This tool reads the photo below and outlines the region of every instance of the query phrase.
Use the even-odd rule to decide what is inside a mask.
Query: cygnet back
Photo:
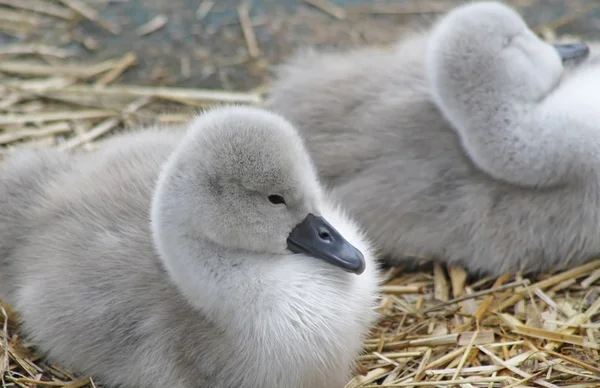
[[[462,266],[474,274],[496,275],[514,271],[536,272],[575,265],[591,259],[600,252],[600,236],[596,232],[600,217],[599,175],[588,166],[600,166],[600,161],[588,152],[589,161],[582,165],[574,165],[582,160],[567,151],[581,148],[588,139],[579,132],[577,126],[540,127],[538,120],[548,117],[538,103],[549,94],[560,95],[560,81],[566,77],[560,59],[574,59],[568,46],[553,47],[534,37],[518,14],[506,6],[496,2],[482,2],[461,6],[442,17],[430,32],[418,33],[403,40],[391,51],[364,49],[344,53],[304,51],[280,67],[267,106],[287,117],[300,131],[314,159],[321,177],[330,184],[391,264],[401,263],[405,257],[424,257]],[[575,45],[575,57],[585,55],[585,46]],[[578,69],[599,57],[594,52]],[[509,80],[523,87],[504,89]],[[431,75],[434,68],[439,70],[443,79]],[[564,136],[556,131],[569,132],[574,136]]]
[[[311,162],[294,128],[278,115],[254,108],[224,107],[206,112],[191,122],[187,130],[172,128],[136,130],[110,139],[99,152],[71,154],[50,150],[18,153],[0,167],[0,256],[2,283],[7,279],[12,286],[0,288],[0,298],[14,305],[22,318],[25,336],[55,363],[81,374],[90,375],[108,387],[149,388],[310,387],[343,387],[351,377],[352,368],[375,316],[378,277],[369,245],[356,227],[320,188]]]

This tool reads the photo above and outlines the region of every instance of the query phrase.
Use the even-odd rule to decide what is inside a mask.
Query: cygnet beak
[[[589,54],[590,50],[588,45],[583,43],[579,43],[577,44],[554,44],[553,47],[555,48],[563,62],[574,59],[578,60],[582,60],[586,58]]]
[[[289,250],[295,253],[302,253],[317,258],[344,269],[345,270],[359,275],[365,270],[365,262],[363,254],[346,240],[342,236],[333,226],[323,218],[309,213],[306,218],[294,228],[287,239],[287,245]]]

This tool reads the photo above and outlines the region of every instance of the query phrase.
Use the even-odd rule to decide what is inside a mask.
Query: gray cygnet
[[[148,388],[226,388],[237,387],[342,388],[349,380],[364,338],[375,319],[379,277],[371,249],[361,232],[319,185],[312,162],[295,129],[279,115],[249,107],[222,107],[200,115],[185,129],[170,128],[135,131],[109,139],[99,152],[68,154],[53,150],[26,150],[17,153],[0,166],[0,298],[14,306],[21,316],[24,335],[54,362],[79,373],[92,376],[109,387]]]
[[[397,264],[406,256],[431,258],[462,266],[473,274],[490,275],[521,271],[530,273],[573,266],[594,258],[600,251],[600,147],[595,140],[600,132],[598,101],[600,78],[599,55],[584,44],[552,45],[539,40],[515,10],[496,2],[477,2],[457,7],[439,20],[430,31],[419,33],[401,41],[392,52],[366,48],[345,53],[304,51],[280,67],[267,106],[288,118],[299,130],[324,182],[331,186],[390,263]]]

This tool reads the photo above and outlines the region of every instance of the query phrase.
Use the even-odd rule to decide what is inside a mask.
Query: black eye
[[[283,197],[279,195],[274,194],[268,196],[268,200],[274,205],[285,204],[285,201]]]

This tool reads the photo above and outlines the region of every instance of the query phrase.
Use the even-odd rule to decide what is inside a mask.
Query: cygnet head
[[[529,103],[538,101],[550,92],[560,81],[563,71],[563,61],[581,58],[588,55],[589,49],[585,44],[563,45],[551,45],[542,41],[530,30],[523,19],[515,10],[496,2],[480,2],[461,6],[448,13],[434,28],[430,38],[426,63],[428,76],[434,88],[434,93],[440,93],[444,103],[451,104],[452,99],[465,99],[496,98],[509,99],[518,103]],[[464,103],[472,103],[468,101],[460,101]]]
[[[153,200],[152,217],[153,232],[157,247],[163,256],[174,254],[172,245],[186,240],[208,242],[229,250],[268,254],[269,256],[302,253],[330,263],[347,271],[359,274],[366,268],[363,255],[340,235],[320,214],[322,201],[322,190],[317,180],[313,165],[296,130],[282,117],[264,110],[246,107],[221,107],[200,115],[192,121],[187,134],[162,170]]]

